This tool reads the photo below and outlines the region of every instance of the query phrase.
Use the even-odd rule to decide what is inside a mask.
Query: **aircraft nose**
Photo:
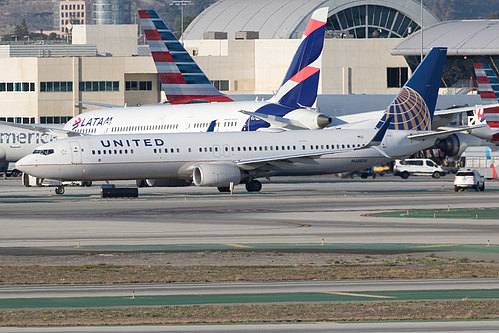
[[[22,158],[15,163],[15,168],[25,173],[29,173],[30,170],[33,165],[33,159],[31,155],[29,155]]]

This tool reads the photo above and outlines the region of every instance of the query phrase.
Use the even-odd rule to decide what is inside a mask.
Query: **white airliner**
[[[33,151],[36,146],[58,137],[68,137],[97,134],[128,133],[151,133],[159,131],[166,133],[219,131],[252,131],[271,127],[270,122],[249,116],[243,112],[249,111],[273,117],[272,124],[280,128],[293,129],[318,129],[326,127],[331,121],[331,117],[321,114],[315,107],[316,103],[328,7],[315,10],[312,16],[295,55],[281,86],[276,95],[266,101],[235,101],[219,92],[208,79],[170,30],[153,10],[140,10],[139,14],[163,88],[170,104],[154,104],[137,107],[116,107],[89,111],[74,117],[61,128],[54,126],[48,128],[38,125],[2,123],[7,130],[1,132],[0,143],[0,171],[6,170],[9,162],[14,162]],[[34,137],[43,138],[44,141],[30,139]]]
[[[66,124],[65,130],[87,134],[140,133],[160,131],[173,133],[178,132],[235,131],[250,131],[270,127],[270,122],[246,115],[244,111],[259,113],[273,117],[272,126],[289,129],[321,129],[330,124],[331,118],[318,112],[315,107],[320,73],[322,64],[322,56],[328,7],[317,9],[313,14],[281,86],[273,97],[266,101],[235,101],[219,92],[213,85],[160,17],[152,10],[138,10],[142,25],[169,105],[155,104],[137,107],[118,107],[89,111],[75,117]]]
[[[360,169],[406,156],[433,146],[437,137],[457,131],[435,132],[430,131],[439,86],[446,55],[446,48],[433,48],[382,116],[375,128],[353,129],[324,129],[319,131],[243,132],[226,132],[170,134],[166,133],[124,134],[89,136],[62,139],[42,146],[16,163],[18,169],[35,177],[63,180],[105,180],[151,178],[169,178],[193,181],[195,185],[217,187],[221,191],[228,191],[231,184],[245,183],[247,191],[259,191],[262,185],[256,178],[273,175],[308,175],[341,172]],[[65,192],[61,185],[55,190],[59,195]]]

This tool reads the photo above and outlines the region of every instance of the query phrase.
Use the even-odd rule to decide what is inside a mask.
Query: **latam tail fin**
[[[139,14],[146,38],[149,44],[152,55],[154,61],[168,102],[172,104],[181,104],[195,100],[202,100],[212,102],[229,102],[233,100],[219,92],[195,62],[165,23],[157,14],[154,10],[139,10]]]
[[[397,130],[414,130],[427,131],[431,130],[431,126],[445,61],[447,52],[447,48],[441,47],[435,47],[430,51],[398,94],[395,99],[387,109],[376,127],[381,128],[386,121],[393,117],[393,120],[388,129]]]
[[[292,107],[315,107],[320,74],[322,63],[322,56],[328,10],[328,6],[317,10],[313,13],[302,39],[289,68],[281,85],[275,96],[269,101]]]
[[[497,76],[488,64],[484,63],[474,63],[474,69],[478,85],[479,92],[483,105],[492,104],[498,103],[499,99],[499,80]]]

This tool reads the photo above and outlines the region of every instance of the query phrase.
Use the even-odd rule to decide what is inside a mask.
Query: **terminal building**
[[[350,1],[346,0],[253,0],[249,6],[247,0],[220,0],[205,10],[187,27],[182,39],[186,48],[218,89],[227,94],[272,94],[279,87],[313,11],[318,8],[328,6],[329,10],[320,86],[318,91],[323,94],[396,94],[418,63],[418,44],[421,28],[421,10],[419,1],[371,0]],[[135,25],[77,25],[72,26],[72,44],[49,44],[14,42],[0,45],[0,120],[22,123],[63,123],[73,116],[100,106],[79,103],[79,101],[120,105],[132,105],[156,103],[164,98],[153,61],[147,46],[137,44],[139,28]],[[461,45],[466,45],[480,51],[484,60],[496,59],[498,47],[460,43],[459,38],[471,40],[471,35],[458,32],[452,38],[437,40],[445,44],[437,44],[429,36],[433,29],[452,24],[457,26],[448,28],[447,35],[465,22],[441,22],[431,13],[423,7],[424,39],[424,53],[432,46],[453,46],[457,55],[463,55]],[[497,30],[488,32],[486,26],[495,26],[495,21],[483,21],[483,37],[496,42]],[[466,56],[461,56],[459,68],[466,66]],[[445,88],[450,81],[444,78]],[[467,70],[472,71],[472,63]]]

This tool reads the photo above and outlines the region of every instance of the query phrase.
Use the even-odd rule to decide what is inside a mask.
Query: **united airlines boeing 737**
[[[221,191],[228,191],[230,185],[244,183],[248,191],[259,191],[262,185],[256,178],[272,175],[308,175],[341,172],[360,169],[406,156],[433,146],[437,137],[449,134],[430,131],[447,48],[434,48],[423,61],[378,122],[375,128],[309,131],[197,133],[169,134],[165,133],[108,135],[77,137],[59,140],[39,147],[32,154],[21,159],[15,166],[20,170],[36,177],[62,180],[107,180],[149,178],[168,178],[192,180],[195,185],[217,187]],[[56,193],[64,193],[64,187],[58,187]]]

